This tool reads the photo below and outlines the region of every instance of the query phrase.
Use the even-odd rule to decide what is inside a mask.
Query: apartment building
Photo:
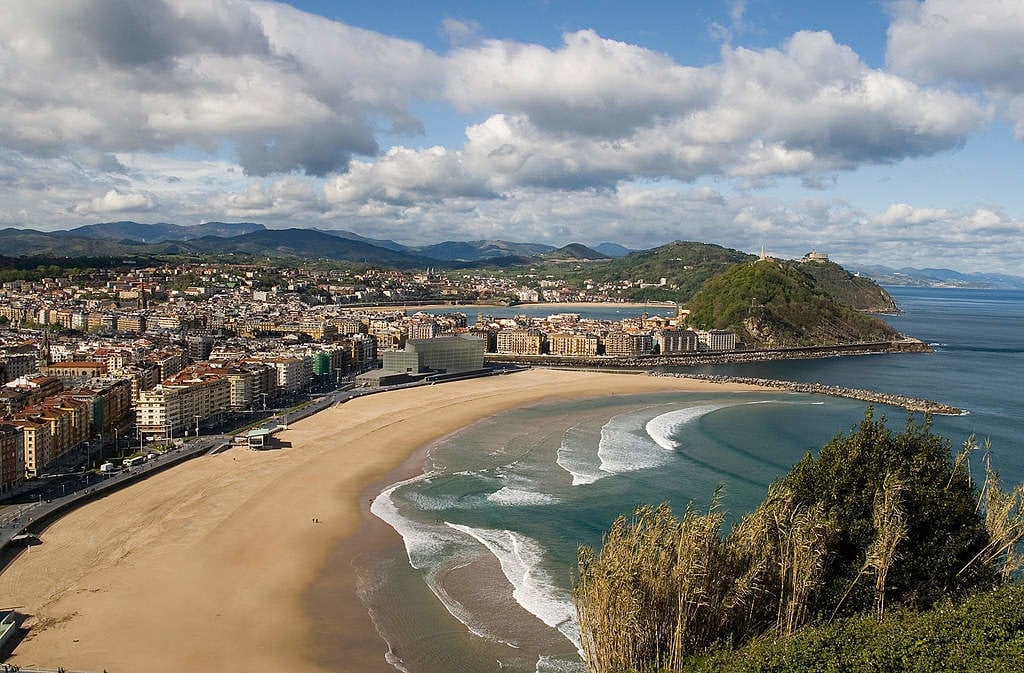
[[[0,495],[5,495],[20,485],[25,478],[26,466],[24,454],[24,433],[11,423],[0,423]]]
[[[504,354],[527,355],[537,355],[541,354],[545,336],[538,329],[503,329],[497,333],[497,352]]]
[[[136,426],[144,436],[159,437],[169,440],[184,435],[186,430],[193,430],[197,423],[201,424],[218,417],[230,408],[231,384],[227,378],[217,375],[204,375],[198,378],[160,384],[150,390],[141,391],[136,404]]]
[[[634,357],[652,354],[654,346],[653,335],[640,333],[635,334],[620,331],[609,333],[604,340],[605,355],[619,357]]]
[[[599,339],[596,335],[590,334],[568,333],[552,333],[547,336],[550,354],[561,356],[596,356],[597,352]]]
[[[132,407],[132,381],[128,378],[91,379],[87,384],[77,387],[68,394],[73,398],[88,405],[92,412],[92,426],[95,431],[109,433],[113,427],[122,427],[131,415]]]
[[[56,458],[51,437],[49,423],[41,420],[34,420],[30,418],[12,418],[7,421],[23,434],[23,452],[24,462],[23,466],[24,474],[28,477],[35,477],[42,473],[42,468]]]
[[[711,330],[698,330],[697,332],[701,347],[701,350],[712,351],[731,351],[736,349],[737,340],[736,336],[733,332],[722,330],[713,329]]]
[[[686,353],[693,353],[700,350],[700,340],[698,335],[695,331],[687,329],[664,329],[660,335],[660,350],[661,354],[668,355]]]
[[[424,320],[410,323],[408,327],[408,340],[430,339],[436,337],[441,331],[439,325],[434,320]]]

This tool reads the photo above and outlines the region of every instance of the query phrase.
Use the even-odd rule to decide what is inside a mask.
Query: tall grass
[[[587,670],[598,673],[647,668],[677,671],[683,658],[721,643],[741,643],[771,627],[788,636],[808,619],[811,597],[820,580],[825,526],[820,506],[796,507],[786,493],[776,487],[763,505],[748,515],[725,537],[720,533],[724,519],[717,493],[707,513],[699,513],[690,506],[678,520],[667,505],[637,507],[631,521],[621,516],[607,533],[599,553],[588,547],[579,548],[579,576],[574,592]]]
[[[768,632],[786,638],[813,620],[837,614],[861,578],[873,577],[873,603],[865,586],[857,595],[855,611],[872,612],[879,623],[884,619],[891,591],[890,573],[914,560],[915,544],[957,533],[940,526],[926,539],[920,533],[952,500],[940,497],[943,492],[963,494],[968,516],[974,506],[969,457],[977,448],[971,438],[957,457],[937,469],[923,469],[938,451],[926,428],[911,427],[885,450],[875,452],[889,460],[886,471],[875,471],[871,480],[859,472],[867,440],[882,436],[869,411],[859,433],[832,441],[849,447],[851,460],[831,454],[823,474],[835,484],[852,484],[849,491],[820,489],[808,499],[807,480],[796,482],[806,497],[797,499],[792,480],[784,478],[770,485],[765,500],[723,535],[724,516],[719,489],[705,512],[689,506],[678,519],[667,505],[637,507],[631,518],[619,517],[605,536],[599,552],[584,546],[578,550],[578,575],[574,595],[587,670],[592,673],[638,670],[681,671],[687,658],[721,646],[736,647]],[[981,590],[1001,578],[1004,582],[1024,566],[1019,546],[1024,537],[1024,486],[1005,492],[986,455],[986,476],[978,497],[975,525],[985,524],[981,539],[971,538],[948,554],[972,559],[962,568],[963,586]],[[835,579],[825,576],[830,560],[843,553],[851,570],[835,592]],[[924,586],[942,576],[944,566],[926,567],[910,579]],[[851,549],[851,526],[866,532]],[[811,456],[802,463],[804,478],[815,464]],[[969,579],[971,567],[974,576],[993,579],[986,584]],[[922,493],[931,499],[932,509],[922,508]],[[911,442],[918,442],[928,451],[914,453]],[[850,511],[863,512],[862,518],[850,522]],[[913,597],[913,587],[902,586],[903,595]],[[954,576],[962,560],[949,573]]]

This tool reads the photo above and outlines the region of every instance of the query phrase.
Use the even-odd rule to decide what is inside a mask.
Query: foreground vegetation
[[[725,534],[717,493],[707,513],[689,508],[677,519],[667,506],[638,508],[630,521],[621,516],[607,533],[600,553],[583,546],[579,552],[579,577],[574,593],[588,670],[597,673],[632,670],[690,671],[693,657],[765,640],[777,647],[800,647],[785,640],[810,624],[819,624],[841,642],[869,643],[885,636],[868,623],[890,625],[892,620],[915,619],[912,613],[979,595],[1007,582],[1024,563],[1016,548],[1024,535],[1024,486],[1006,493],[988,462],[980,490],[974,488],[969,457],[978,448],[971,439],[954,460],[948,441],[930,432],[929,424],[909,421],[902,432],[894,433],[869,410],[860,425],[847,435],[838,435],[816,455],[808,454],[785,476],[770,486],[765,501]],[[796,670],[857,670],[806,665]],[[1020,629],[1011,629],[1003,640],[1021,639]],[[929,670],[881,667],[870,670]],[[815,643],[813,631],[802,636]]]
[[[945,603],[921,614],[904,609],[888,615],[880,624],[872,617],[848,618],[824,626],[808,628],[789,638],[764,638],[736,651],[725,650],[684,660],[680,668],[692,673],[822,673],[838,671],[853,673],[899,672],[912,673],[1017,673],[1024,667],[1024,584],[1014,583],[997,590],[976,595],[959,604]]]

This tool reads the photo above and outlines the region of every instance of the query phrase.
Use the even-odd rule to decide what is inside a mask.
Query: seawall
[[[692,366],[792,359],[808,359],[888,353],[927,353],[932,351],[928,344],[916,339],[902,339],[904,340],[833,345],[719,352],[709,352],[663,355],[632,356],[628,357],[609,356],[518,355],[498,353],[485,354],[485,362],[564,367],[647,369],[670,366]]]

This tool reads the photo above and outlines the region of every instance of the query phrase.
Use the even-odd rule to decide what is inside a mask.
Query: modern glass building
[[[391,351],[382,353],[383,369],[390,371],[416,373],[427,370],[451,373],[483,369],[486,341],[478,337],[466,335],[453,335],[425,339],[411,339],[407,341],[403,351]]]

